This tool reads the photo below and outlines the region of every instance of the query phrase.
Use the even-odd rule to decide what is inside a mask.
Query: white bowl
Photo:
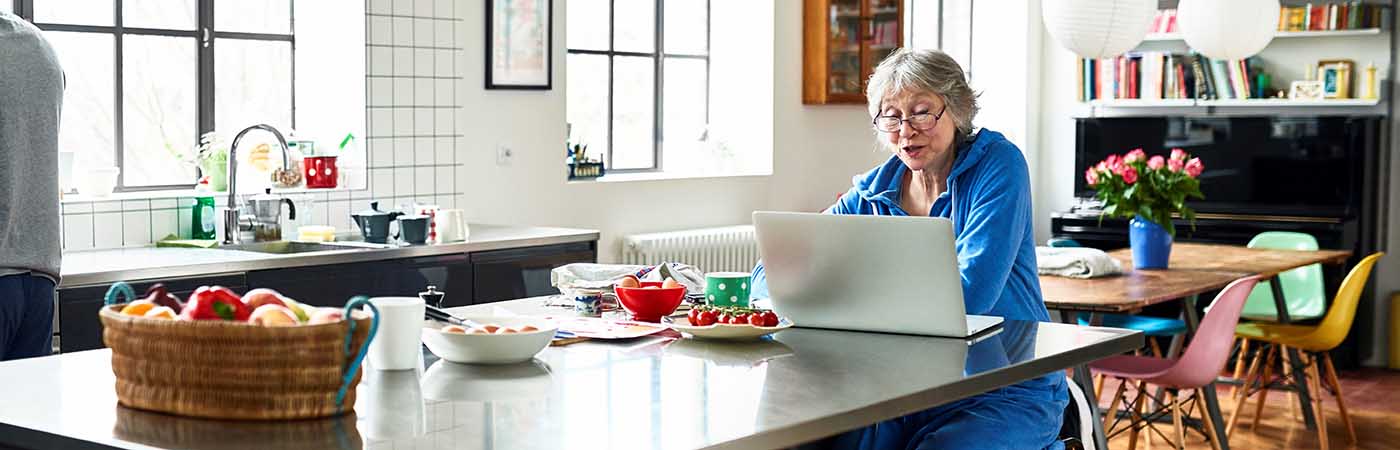
[[[437,324],[423,329],[422,333],[423,341],[432,353],[445,360],[458,363],[473,364],[507,364],[528,361],[550,344],[557,330],[557,325],[549,321],[530,317],[469,316],[463,318],[476,323],[518,328],[525,325],[532,325],[540,330],[532,332],[505,334],[459,334],[442,332]]]

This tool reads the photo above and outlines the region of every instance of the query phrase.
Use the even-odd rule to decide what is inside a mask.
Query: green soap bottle
[[[209,180],[207,176],[201,179],[195,191],[199,192],[195,199],[195,203],[192,208],[191,233],[191,239],[216,239],[215,220],[215,204],[209,184]]]

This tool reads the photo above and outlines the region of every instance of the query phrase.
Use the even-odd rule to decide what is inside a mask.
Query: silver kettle
[[[280,196],[272,195],[270,187],[262,194],[254,195],[247,200],[248,211],[252,211],[252,227],[254,235],[254,241],[259,242],[281,240],[281,204],[286,204],[288,208],[288,218],[296,221],[296,211],[294,203],[290,199]]]

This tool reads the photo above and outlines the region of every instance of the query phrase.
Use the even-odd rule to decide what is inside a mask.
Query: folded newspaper
[[[681,263],[664,262],[655,266],[611,264],[577,263],[557,267],[551,271],[551,284],[563,292],[579,289],[599,289],[611,287],[627,275],[636,276],[639,280],[660,282],[669,277],[687,288],[687,296],[702,296],[705,288],[705,274],[696,267]]]

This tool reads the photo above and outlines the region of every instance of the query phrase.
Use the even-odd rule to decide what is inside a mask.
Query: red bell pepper
[[[251,313],[251,309],[241,301],[240,297],[230,289],[220,286],[201,286],[190,297],[181,313],[181,318],[189,320],[227,320],[246,321]]]

